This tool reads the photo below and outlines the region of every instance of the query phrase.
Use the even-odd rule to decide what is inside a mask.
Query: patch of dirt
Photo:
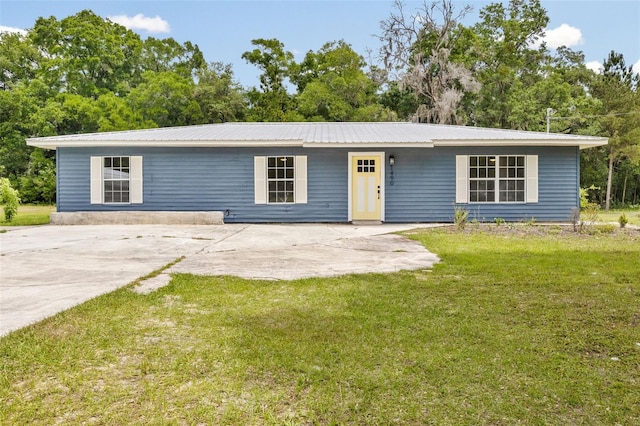
[[[471,223],[462,228],[456,225],[440,229],[443,229],[447,233],[466,234],[489,233],[499,235],[520,237],[535,236],[569,236],[585,238],[591,238],[600,236],[614,236],[625,235],[634,239],[640,239],[640,228],[636,227],[628,227],[622,228],[608,224],[596,224],[585,227],[581,232],[574,230],[573,225],[557,224],[503,224],[499,225],[486,223]]]

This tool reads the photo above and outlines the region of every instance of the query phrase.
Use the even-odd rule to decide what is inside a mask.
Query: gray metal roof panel
[[[188,142],[194,145],[210,146],[251,145],[246,142],[264,143],[297,142],[306,146],[318,145],[397,144],[423,144],[431,147],[435,143],[462,145],[469,143],[486,141],[497,142],[523,142],[547,144],[551,142],[580,146],[586,146],[606,144],[607,139],[595,137],[486,128],[397,122],[355,123],[227,123],[165,128],[70,135],[28,139],[28,145],[48,147],[67,146],[104,145],[136,142],[147,145],[153,143],[169,146]]]

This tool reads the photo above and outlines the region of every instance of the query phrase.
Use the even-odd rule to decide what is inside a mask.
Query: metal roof
[[[399,122],[348,123],[326,122],[305,122],[301,123],[227,123],[165,128],[70,135],[27,139],[28,145],[49,149],[61,147],[116,146],[163,146],[240,147],[263,146],[345,147],[380,147],[384,146],[405,147],[520,145],[543,146],[577,146],[584,148],[608,144],[606,138],[561,134],[470,127]]]

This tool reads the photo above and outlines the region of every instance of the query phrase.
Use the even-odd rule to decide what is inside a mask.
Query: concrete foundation
[[[115,211],[113,212],[56,212],[51,214],[50,219],[51,224],[58,225],[104,225],[108,224],[127,225],[151,224],[168,225],[220,225],[224,223],[224,216],[223,212],[211,211],[189,212],[179,212],[155,211],[151,212],[143,211]]]

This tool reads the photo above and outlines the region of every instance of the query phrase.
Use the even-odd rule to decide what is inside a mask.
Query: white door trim
[[[353,211],[352,213],[353,203],[352,195],[353,183],[352,181],[353,177],[353,157],[362,156],[378,156],[381,167],[379,168],[380,172],[380,220],[385,222],[385,171],[386,167],[385,160],[385,152],[349,152],[348,155],[348,220],[350,223],[353,219]]]

